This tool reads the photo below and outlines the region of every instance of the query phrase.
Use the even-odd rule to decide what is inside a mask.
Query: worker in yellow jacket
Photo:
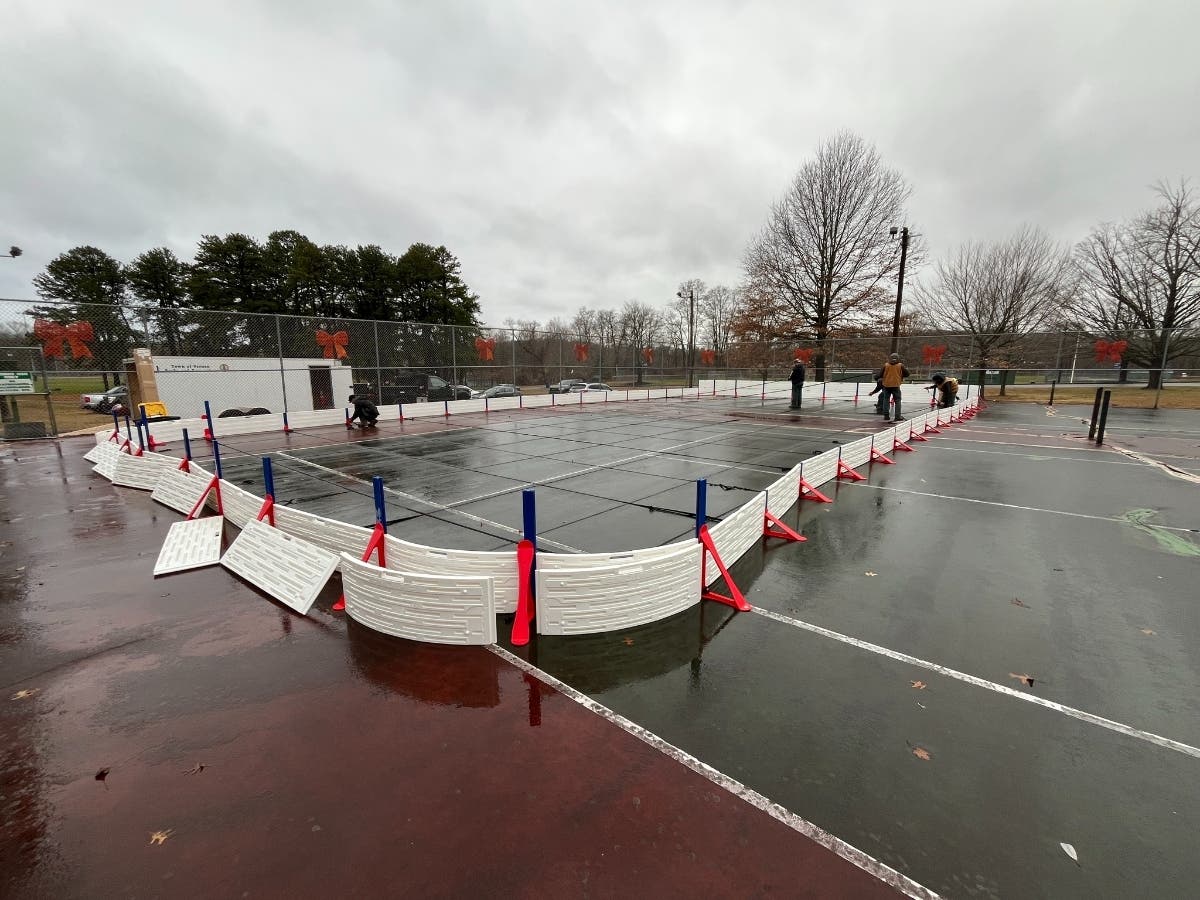
[[[889,361],[882,367],[881,380],[884,395],[883,406],[884,421],[888,421],[888,400],[894,401],[894,421],[899,422],[904,420],[901,414],[901,386],[910,373],[902,363],[898,354],[892,353],[889,357]]]

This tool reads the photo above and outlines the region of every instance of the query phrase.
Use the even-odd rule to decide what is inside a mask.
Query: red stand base
[[[210,427],[205,427],[203,434],[203,439],[207,442],[212,443],[213,437]]]
[[[706,524],[700,528],[698,538],[705,548],[702,559],[701,594],[702,599],[718,602],[728,605],[742,612],[748,611],[752,608],[730,575],[727,568],[720,558]],[[710,555],[717,566],[730,592],[728,596],[709,590],[705,588],[707,559]]]
[[[378,553],[377,562],[379,567],[386,568],[386,562],[385,541],[386,531],[383,523],[377,523],[361,558],[361,562],[368,562],[373,553]],[[346,607],[344,593],[333,605],[331,609],[337,611],[343,611]]]
[[[765,511],[763,537],[780,539],[792,542],[806,542],[807,538],[799,534],[768,511]],[[776,526],[775,530],[770,526]]]
[[[863,476],[850,466],[839,460],[837,464],[838,470],[836,478],[841,479],[848,479],[856,482],[865,480],[865,477]]]
[[[940,434],[941,432],[936,428],[927,424],[926,423],[923,433],[927,433]]]
[[[887,465],[891,465],[895,464],[893,460],[887,457],[880,451],[872,446],[871,451],[870,463],[879,462]]]
[[[518,597],[516,613],[511,634],[511,640],[514,646],[525,646],[530,641],[530,624],[536,615],[532,593],[532,581],[535,550],[533,543],[528,540],[523,540],[518,543],[517,554],[518,576]]]
[[[799,488],[799,498],[801,501],[805,499],[811,499],[817,502],[826,503],[833,503],[832,499],[820,492],[805,480],[801,477]]]
[[[262,521],[265,516],[270,526],[275,527],[274,504],[274,499],[272,495],[267,495],[262,506],[259,511],[256,517],[256,521]]]
[[[217,501],[217,510],[218,514],[223,514],[223,505],[220,490],[220,478],[213,476],[205,490],[186,517],[189,520],[196,518],[201,510],[204,506],[210,493],[215,493]]]
[[[898,438],[894,438],[893,447],[893,452],[900,451],[911,452],[915,452],[914,448],[913,448]]]
[[[928,442],[928,439],[924,437],[921,433],[913,431],[910,436],[910,440],[921,442]]]

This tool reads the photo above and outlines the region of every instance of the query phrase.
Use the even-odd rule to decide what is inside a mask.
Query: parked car
[[[441,377],[431,374],[419,372],[405,372],[395,378],[393,384],[383,384],[381,391],[381,402],[385,404],[466,399],[471,399],[471,389],[461,385],[453,385]]]
[[[101,393],[81,395],[81,408],[104,413],[110,412],[115,404],[127,405],[129,394],[128,385],[118,385]]]
[[[456,386],[456,399],[475,399],[482,396],[482,391],[473,389],[466,385],[460,384]]]
[[[570,388],[572,393],[597,392],[609,392],[613,390],[609,385],[597,382],[595,383],[581,383]]]
[[[572,378],[564,379],[557,383],[549,386],[549,393],[554,394],[561,394],[570,393],[573,389],[575,385],[585,385],[584,379]]]
[[[481,397],[490,399],[500,397],[512,397],[521,395],[521,391],[519,387],[511,384],[500,384],[482,392]]]

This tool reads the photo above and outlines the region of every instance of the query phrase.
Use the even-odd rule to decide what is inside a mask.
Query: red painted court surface
[[[1189,897],[1200,877],[1200,767],[1199,487],[1145,458],[1083,443],[1078,418],[1033,407],[993,407],[856,484],[837,487],[833,505],[805,505],[787,516],[810,540],[752,550],[733,570],[755,610],[744,614],[708,602],[656,624],[608,635],[536,639],[526,648],[442,648],[383,637],[332,612],[336,580],[302,619],[217,567],[153,580],[149,574],[167,528],[180,518],[141,492],[112,487],[81,460],[88,441],[10,445],[0,450],[2,804],[0,879],[4,896],[830,896]],[[603,485],[577,484],[545,516],[621,485],[632,464],[657,463],[668,481],[608,499],[627,512],[630,546],[665,542],[688,529],[687,508],[649,500],[697,477],[730,478],[726,493],[779,477],[774,455],[795,448],[792,460],[876,422],[864,408],[815,409],[796,417],[770,406],[706,407],[505,418],[478,430],[456,421],[384,428],[373,446],[332,430],[281,438],[231,438],[226,477],[255,478],[260,454],[284,452],[339,475],[286,474],[294,502],[326,515],[340,507],[372,515],[359,483],[385,456],[399,459],[386,482],[422,502],[389,495],[389,517],[498,545],[520,520],[499,511],[465,527],[449,493],[439,493],[438,465],[524,483],[554,477],[553,462],[596,466]],[[1143,419],[1113,411],[1109,440],[1145,434],[1179,454],[1197,419]],[[617,464],[657,436],[646,423],[664,432],[709,428],[714,436],[681,451]],[[580,444],[502,459],[505,437]],[[415,450],[409,438],[437,442],[429,455]]]

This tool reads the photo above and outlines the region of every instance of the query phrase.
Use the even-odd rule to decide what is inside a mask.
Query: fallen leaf
[[[184,775],[189,775],[201,773],[207,766],[204,764],[197,763],[190,769],[183,772]]]
[[[923,709],[927,709],[927,707],[923,704],[921,704],[918,700],[917,703],[918,707],[922,708]]]
[[[12,695],[10,699],[15,701],[18,700],[22,700],[37,694],[39,690],[37,687],[32,689],[24,689],[19,691]]]
[[[1028,605],[1018,598],[1014,598],[1010,601],[1012,605],[1024,608],[1029,608]]]
[[[110,771],[110,767],[106,767],[100,769],[94,776],[95,780],[104,782],[106,778]]]
[[[1141,632],[1146,635],[1156,635],[1156,632],[1154,630],[1147,628],[1141,628]]]
[[[870,571],[868,571],[864,574],[868,577],[875,577],[877,573]]]
[[[623,641],[624,644],[628,646],[632,646],[634,644],[634,640],[631,638],[625,638]]]
[[[152,845],[156,844],[161,845],[173,835],[173,829],[165,829],[167,830],[157,831],[150,835],[150,844]]]
[[[926,689],[927,685],[924,681],[916,680],[910,682],[912,688],[920,690]]]
[[[1060,842],[1060,846],[1067,855],[1078,865],[1078,855],[1073,845],[1065,842]]]
[[[932,758],[930,752],[921,747],[913,747],[912,750],[913,755],[923,760],[928,761]]]
[[[1012,678],[1016,679],[1026,686],[1033,686],[1035,679],[1034,677],[1027,674],[1010,673],[1009,674]]]

